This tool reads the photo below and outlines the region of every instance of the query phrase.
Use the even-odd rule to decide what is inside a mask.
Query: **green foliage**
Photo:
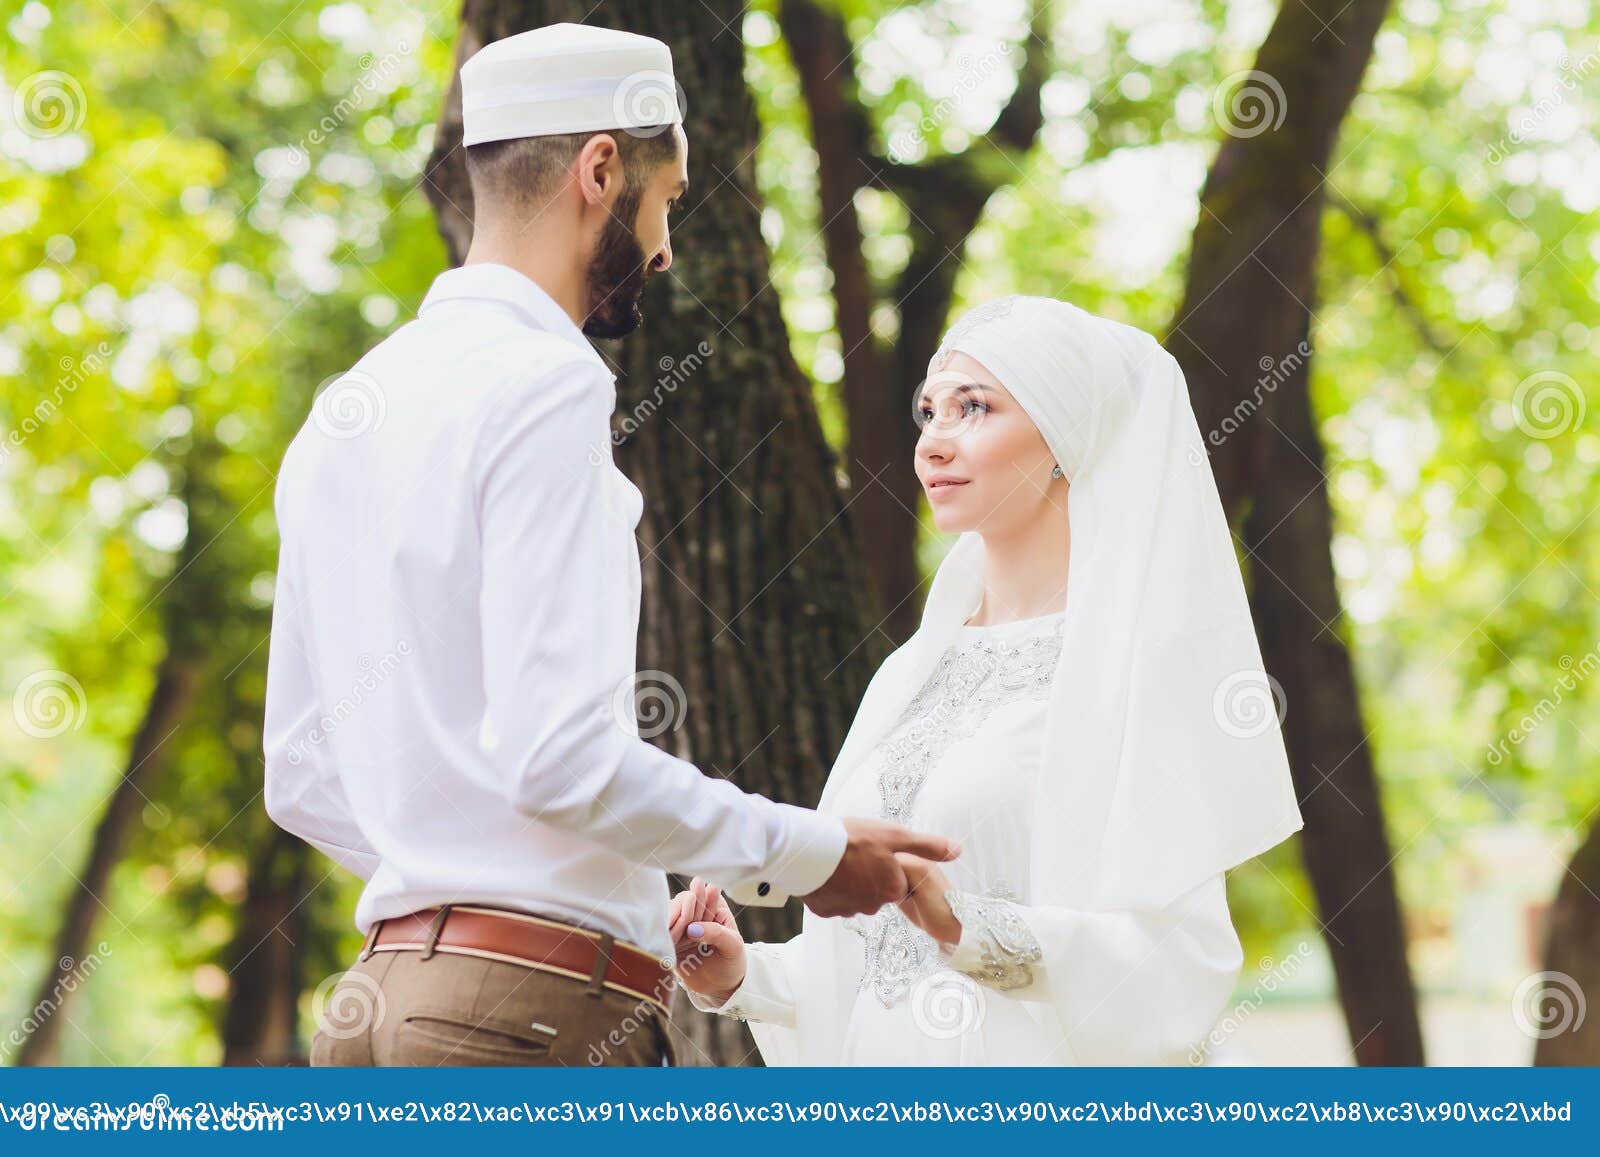
[[[417,181],[450,64],[454,13],[437,4],[428,23],[404,3],[315,7],[265,0],[246,5],[157,2],[128,21],[99,3],[29,4],[11,18],[0,67],[7,88],[34,96],[33,119],[6,128],[0,202],[0,259],[10,291],[0,328],[0,427],[17,435],[0,462],[0,557],[6,565],[5,692],[36,671],[60,671],[80,685],[75,728],[45,739],[8,727],[0,733],[3,848],[15,901],[0,912],[9,980],[0,1016],[22,1021],[61,907],[150,694],[153,669],[170,647],[201,656],[206,674],[197,702],[175,739],[170,771],[154,781],[98,931],[111,951],[72,1016],[107,1028],[93,1040],[69,1031],[64,1045],[69,1063],[185,1063],[217,1060],[211,1021],[223,991],[216,966],[230,938],[248,850],[262,839],[260,717],[276,543],[271,501],[276,465],[319,383],[343,370],[410,311],[445,259]],[[322,937],[347,936],[351,883],[320,858],[312,878],[339,895]]]

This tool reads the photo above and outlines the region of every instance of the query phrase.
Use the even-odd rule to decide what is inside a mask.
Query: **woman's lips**
[[[952,492],[967,484],[965,481],[958,482],[952,481],[937,481],[929,484],[928,489],[930,500],[939,497],[946,497]]]

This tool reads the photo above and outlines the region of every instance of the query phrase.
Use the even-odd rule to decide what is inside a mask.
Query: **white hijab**
[[[1276,845],[1302,826],[1270,681],[1266,676],[1230,531],[1179,365],[1150,334],[1053,299],[1017,296],[976,307],[953,325],[929,366],[934,374],[955,350],[976,359],[1008,389],[1040,430],[1069,482],[1070,551],[1061,655],[1051,692],[1030,835],[1030,893],[1017,902],[1099,911],[1160,909],[1209,878]],[[979,533],[961,534],[933,579],[919,628],[874,674],[822,794],[819,810],[829,811],[982,600],[985,547]],[[797,999],[797,1028],[750,1023],[767,1064],[838,1064],[859,974],[840,964],[861,954],[843,922],[807,912],[800,944],[790,944],[788,974]]]

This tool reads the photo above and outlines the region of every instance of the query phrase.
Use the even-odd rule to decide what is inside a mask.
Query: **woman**
[[[727,902],[701,879],[674,898],[669,915],[682,980],[696,1006],[747,1020],[767,1064],[1156,1064],[1189,1062],[1228,999],[1243,961],[1224,891],[1224,870],[1278,844],[1302,824],[1229,530],[1179,366],[1149,334],[1052,299],[1013,296],[971,311],[946,335],[915,398],[922,427],[915,464],[940,531],[962,533],[934,577],[919,629],[874,675],[818,805],[840,815],[879,815],[961,840],[963,854],[942,866],[903,856],[911,891],[873,916],[829,921],[806,911],[801,934],[784,944],[743,944]]]

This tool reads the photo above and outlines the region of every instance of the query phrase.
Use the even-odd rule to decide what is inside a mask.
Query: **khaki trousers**
[[[421,950],[376,952],[341,975],[322,1009],[310,1052],[311,1066],[657,1066],[678,1064],[665,1015],[652,1003],[605,986],[592,989],[587,981],[507,962],[439,951],[425,959]]]

